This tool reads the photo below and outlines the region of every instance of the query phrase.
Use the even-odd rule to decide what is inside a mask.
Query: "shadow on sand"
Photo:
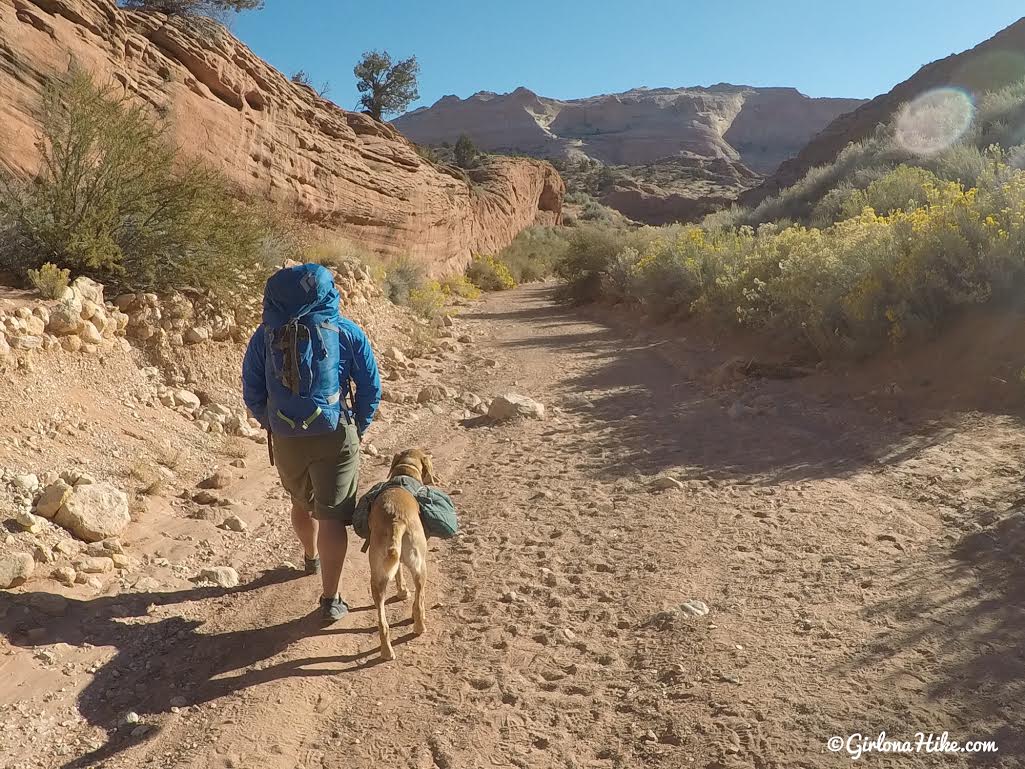
[[[238,588],[199,587],[182,591],[129,593],[86,600],[68,599],[66,608],[57,619],[43,611],[55,599],[51,593],[0,593],[0,631],[12,645],[28,647],[62,642],[78,648],[86,644],[116,648],[115,656],[100,668],[78,698],[79,712],[90,724],[107,730],[108,741],[96,750],[67,762],[63,769],[83,769],[97,764],[151,735],[132,738],[130,728],[118,728],[118,721],[130,710],[144,716],[170,712],[171,708],[198,705],[282,678],[339,675],[378,664],[377,646],[355,654],[296,659],[264,664],[301,639],[313,635],[376,634],[376,627],[321,627],[316,613],[296,618],[284,623],[222,633],[201,633],[202,621],[176,615],[147,621],[151,608],[227,599],[282,584],[303,576],[291,570],[273,570]],[[411,632],[393,641],[400,645],[413,637]],[[37,628],[30,642],[26,631]],[[360,606],[352,611],[359,612],[373,608]]]

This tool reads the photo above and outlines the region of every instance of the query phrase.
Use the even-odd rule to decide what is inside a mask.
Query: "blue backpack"
[[[341,382],[340,362],[342,323],[339,311],[339,297],[330,272],[318,264],[305,264],[279,270],[267,282],[264,299],[265,370],[268,398],[267,415],[273,434],[286,436],[327,434],[336,430],[343,415],[349,416],[343,400],[342,386],[348,391],[349,381]]]

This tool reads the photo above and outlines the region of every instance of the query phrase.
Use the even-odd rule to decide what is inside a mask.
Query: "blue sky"
[[[261,56],[288,75],[302,68],[317,82],[331,82],[330,98],[344,108],[354,109],[358,99],[351,68],[365,49],[386,49],[398,58],[416,54],[422,69],[419,107],[450,93],[465,97],[481,90],[508,92],[522,84],[544,96],[574,98],[644,86],[708,85],[720,82],[767,86],[792,86],[811,96],[871,97],[886,91],[928,62],[970,48],[1025,15],[1021,0],[859,0],[853,3],[830,0],[484,0],[267,0],[265,10],[242,15],[232,23],[233,30]]]

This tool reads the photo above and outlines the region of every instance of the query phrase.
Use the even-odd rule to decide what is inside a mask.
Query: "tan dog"
[[[412,494],[399,486],[385,490],[376,497],[369,512],[369,556],[372,595],[377,609],[381,644],[381,657],[387,661],[395,658],[384,603],[388,582],[394,577],[398,599],[405,600],[408,596],[403,580],[402,564],[411,572],[415,589],[413,608],[414,633],[421,634],[425,631],[424,591],[427,574],[427,542],[420,518],[419,504]],[[430,454],[420,449],[410,449],[394,455],[388,478],[404,475],[415,478],[427,485],[433,485],[435,481]]]

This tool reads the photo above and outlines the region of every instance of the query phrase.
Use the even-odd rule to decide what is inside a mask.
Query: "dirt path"
[[[68,726],[66,745],[55,755],[25,750],[12,767],[250,767],[261,769],[333,767],[753,767],[757,769],[846,766],[851,759],[827,752],[826,738],[858,732],[912,740],[917,731],[998,742],[997,755],[878,755],[865,760],[874,766],[1023,766],[1022,541],[1019,464],[1025,433],[1015,417],[972,413],[942,422],[899,420],[875,403],[833,402],[816,394],[814,385],[746,380],[714,391],[705,376],[715,357],[705,348],[643,340],[552,304],[545,289],[529,288],[493,297],[463,321],[478,341],[473,356],[447,373],[449,387],[489,395],[513,390],[548,404],[549,419],[496,426],[464,421],[448,406],[410,423],[378,425],[371,439],[386,453],[417,444],[433,449],[445,489],[456,490],[465,534],[432,548],[428,634],[411,637],[407,604],[392,604],[398,661],[379,665],[365,558],[352,546],[344,580],[353,615],[339,626],[320,631],[312,614],[318,586],[277,565],[298,558],[279,492],[260,449],[252,453],[250,478],[228,492],[254,506],[255,529],[240,563],[243,587],[119,595],[74,603],[49,629],[53,639],[103,652],[76,708],[86,723]],[[143,736],[122,728],[90,742],[129,709],[154,728]],[[682,488],[648,493],[653,475],[680,478]],[[696,617],[678,608],[685,601],[703,601],[710,613]],[[380,462],[364,466],[364,486],[384,476]]]

